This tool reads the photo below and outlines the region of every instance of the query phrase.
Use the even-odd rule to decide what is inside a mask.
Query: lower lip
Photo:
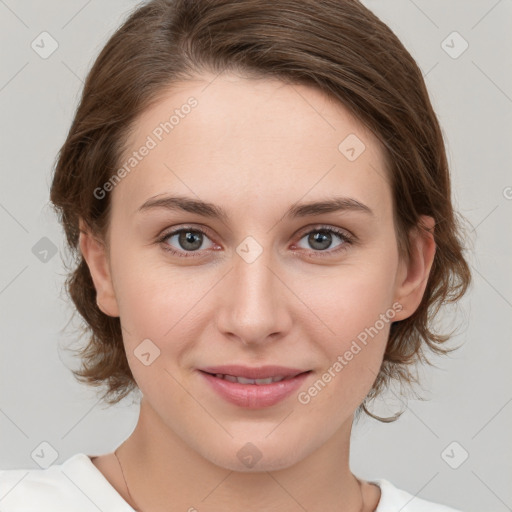
[[[216,392],[227,401],[238,406],[253,409],[262,408],[274,405],[287,397],[298,389],[311,372],[302,373],[291,379],[264,385],[234,383],[215,376],[202,371],[199,371]]]

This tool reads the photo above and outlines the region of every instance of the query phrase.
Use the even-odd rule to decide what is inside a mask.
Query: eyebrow
[[[219,206],[211,203],[196,199],[183,196],[156,196],[149,199],[136,210],[136,213],[145,212],[156,209],[163,209],[177,211],[183,211],[221,220],[225,222],[229,221],[229,216],[226,211]],[[353,198],[345,197],[334,197],[326,200],[297,204],[293,205],[288,209],[283,218],[295,218],[318,215],[335,212],[344,212],[348,211],[359,212],[374,216],[374,212],[366,205]]]

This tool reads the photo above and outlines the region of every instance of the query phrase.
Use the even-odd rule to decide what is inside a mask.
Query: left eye
[[[322,252],[330,248],[332,244],[333,236],[339,238],[341,241],[332,252],[336,252],[340,246],[343,246],[351,242],[349,236],[340,231],[330,228],[321,228],[310,231],[303,236],[300,240],[306,239],[308,244],[317,252]]]

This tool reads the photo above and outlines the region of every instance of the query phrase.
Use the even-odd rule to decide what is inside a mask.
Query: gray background
[[[443,0],[365,0],[365,4],[395,31],[421,66],[445,134],[452,171],[454,204],[474,227],[468,242],[474,285],[457,308],[445,311],[443,325],[461,327],[452,342],[463,347],[444,359],[434,359],[437,367],[422,370],[425,401],[398,399],[392,390],[373,409],[383,413],[405,408],[402,418],[392,425],[365,418],[354,427],[351,460],[353,472],[367,479],[384,478],[418,496],[469,511],[512,511],[512,444],[510,433],[512,424],[511,343],[512,274],[510,270],[512,205],[511,145],[512,74],[510,65],[512,2],[508,0],[451,1]],[[57,465],[76,453],[98,454],[111,451],[132,432],[139,411],[132,398],[110,409],[99,402],[93,390],[76,383],[67,367],[77,365],[65,347],[76,347],[75,321],[69,324],[72,308],[63,290],[65,249],[62,231],[47,202],[55,157],[67,134],[85,75],[104,43],[137,2],[130,0],[47,2],[0,0],[1,51],[0,88],[1,119],[0,186],[1,265],[0,270],[0,469],[39,467],[30,455],[45,441],[56,451]],[[45,30],[59,43],[56,52],[43,60],[30,45]],[[451,35],[456,30],[469,45],[466,51],[454,58],[463,48],[463,40]],[[40,247],[54,247],[57,252],[44,255]]]

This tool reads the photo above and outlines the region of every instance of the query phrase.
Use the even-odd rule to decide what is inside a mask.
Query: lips
[[[200,368],[200,371],[224,378],[232,378],[239,379],[238,382],[247,384],[252,383],[258,384],[258,382],[244,382],[248,379],[253,381],[257,380],[272,379],[273,382],[292,378],[309,370],[272,365],[252,368],[240,365],[224,365],[222,366],[208,367]]]
[[[219,374],[209,374],[211,375],[215,375],[215,377],[235,383],[244,384],[261,385],[265,385],[286,380],[293,378],[292,376],[287,377],[281,376],[270,377],[262,379],[251,379],[239,376],[235,376],[227,374]]]
[[[313,370],[304,371],[281,367],[272,367],[254,368],[225,366],[223,367],[211,367],[198,370],[198,373],[206,384],[218,395],[228,402],[237,406],[252,409],[258,409],[273,406],[289,397],[301,387]],[[233,376],[229,373],[225,374],[220,372],[243,373],[253,375],[271,375],[263,380]],[[267,383],[266,379],[278,379],[286,377],[279,381]]]

